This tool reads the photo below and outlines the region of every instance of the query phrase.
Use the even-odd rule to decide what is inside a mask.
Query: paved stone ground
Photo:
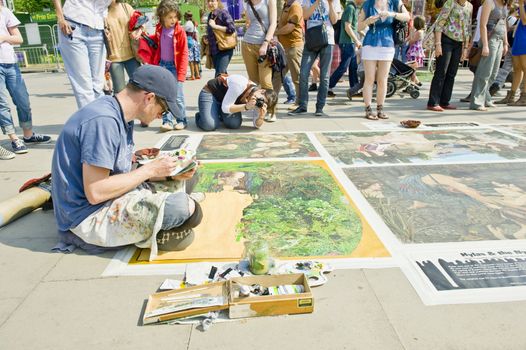
[[[0,230],[0,349],[206,349],[392,349],[526,349],[526,336],[523,323],[526,319],[526,302],[433,306],[424,306],[400,269],[363,269],[335,271],[325,286],[315,289],[315,314],[273,318],[251,319],[216,325],[204,334],[192,326],[139,326],[146,296],[157,289],[166,276],[100,278],[113,254],[91,256],[78,252],[68,255],[50,253],[50,248],[56,243],[54,218],[51,213],[37,211]],[[64,122],[76,107],[66,75],[59,73],[33,73],[25,76],[31,96],[36,130],[57,137]],[[359,101],[348,102],[343,85],[335,90],[338,96],[325,107],[329,117],[318,118],[308,115],[298,118],[284,116],[286,107],[281,104],[277,123],[263,125],[262,131],[314,131],[363,129],[363,104]],[[526,109],[505,107],[484,113],[469,111],[465,103],[459,111],[436,113],[424,111],[429,84],[425,84],[422,97],[417,100],[395,97],[389,99],[386,108],[393,121],[416,118],[426,121],[474,121],[482,123],[526,122]],[[33,147],[29,153],[13,160],[0,162],[0,201],[11,197],[25,180],[50,171],[53,144]],[[148,129],[137,128],[135,137],[138,148],[152,146],[162,135],[157,132],[158,120]],[[191,117],[196,111],[197,95],[205,80],[184,83],[188,113]],[[454,101],[467,94],[473,76],[463,69],[459,74],[455,88]],[[254,132],[248,119],[240,132]],[[192,116],[188,132],[197,132]],[[242,66],[234,65],[230,73],[242,72]]]

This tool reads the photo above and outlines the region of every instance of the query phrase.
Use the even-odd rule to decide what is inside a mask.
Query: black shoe
[[[288,111],[288,115],[292,116],[301,115],[307,114],[307,110],[306,109],[302,107],[301,107],[296,108],[296,109],[289,112]]]
[[[460,99],[460,102],[466,102],[464,103],[468,102],[471,102],[471,92],[469,95],[464,98]]]
[[[29,144],[33,144],[48,143],[51,141],[51,137],[47,135],[38,134],[34,132],[32,136],[28,138],[24,137],[23,138],[24,143]]]
[[[309,87],[308,90],[309,92],[313,91],[317,91],[317,85],[316,83],[312,83]]]
[[[327,114],[322,111],[324,110],[320,109],[316,109],[316,111],[314,115],[318,117],[327,116]]]
[[[350,101],[352,101],[352,97],[353,95],[351,89],[348,89],[346,93],[347,96]]]
[[[495,96],[500,89],[499,85],[497,83],[493,83],[489,88],[489,92],[491,97]]]
[[[329,90],[327,94],[328,95],[326,96],[331,98],[336,97],[336,95],[333,91]]]

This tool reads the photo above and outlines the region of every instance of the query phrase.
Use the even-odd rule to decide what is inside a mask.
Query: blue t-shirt
[[[52,197],[57,224],[60,231],[67,231],[81,223],[84,219],[104,205],[104,203],[93,205],[88,202],[84,191],[82,171],[83,163],[111,170],[110,175],[130,172],[133,147],[133,122],[126,123],[120,106],[115,97],[105,96],[90,103],[72,115],[65,125],[57,140],[52,161]]]
[[[393,17],[389,17],[384,20],[379,19],[372,25],[370,25],[363,42],[363,46],[369,45],[375,47],[395,47],[393,35],[394,35],[393,26]],[[362,8],[365,14],[365,19],[374,15],[378,15],[378,10],[374,7],[375,1],[373,0],[367,0],[364,4]],[[395,12],[399,12],[401,4],[401,0],[388,0],[388,11]]]

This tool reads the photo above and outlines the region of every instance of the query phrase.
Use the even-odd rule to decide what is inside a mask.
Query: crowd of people
[[[243,114],[251,117],[255,129],[276,120],[276,106],[280,89],[284,86],[291,116],[307,114],[309,91],[317,91],[314,115],[322,117],[327,99],[335,96],[333,89],[348,71],[347,97],[351,98],[362,90],[364,105],[364,117],[373,120],[389,118],[384,108],[391,65],[395,57],[416,70],[423,66],[426,52],[433,49],[436,64],[426,108],[436,112],[458,108],[450,102],[459,63],[471,55],[467,51],[479,50],[480,58],[473,70],[474,78],[470,95],[466,99],[472,110],[483,111],[495,106],[492,97],[503,85],[503,76],[513,70],[512,86],[506,97],[495,103],[526,106],[526,8],[523,0],[516,5],[509,0],[485,0],[477,14],[477,28],[472,39],[472,4],[466,0],[435,0],[441,10],[432,25],[421,16],[412,16],[407,0],[349,0],[344,5],[338,0],[284,0],[279,10],[277,0],[246,0],[244,10],[246,26],[240,47],[248,77],[227,72],[239,36],[233,19],[219,0],[207,0],[209,12],[204,18],[205,32],[199,36],[198,25],[190,12],[182,14],[175,0],[160,0],[156,11],[157,23],[153,34],[145,32],[145,16],[120,0],[65,0],[54,0],[59,28],[59,47],[79,110],[66,123],[56,142],[52,167],[52,196],[61,239],[66,246],[71,244],[90,249],[103,249],[132,244],[165,250],[183,250],[193,239],[193,228],[201,221],[202,213],[197,199],[191,192],[195,169],[182,175],[171,176],[176,166],[172,157],[162,157],[141,167],[132,168],[134,120],[146,128],[154,119],[162,119],[161,131],[182,130],[188,125],[183,87],[184,81],[201,79],[201,58],[206,56],[206,67],[214,70],[214,78],[205,83],[199,94],[195,123],[202,131],[212,131],[223,126],[230,129],[240,128]],[[0,159],[10,159],[27,151],[26,144],[50,142],[51,137],[33,132],[29,95],[16,61],[13,46],[22,42],[18,21],[10,10],[0,6],[0,83],[5,87],[0,94],[0,127],[11,140],[12,152],[0,146]],[[6,91],[16,106],[23,137],[18,139],[8,104]],[[104,96],[105,68],[111,79],[112,96]],[[415,86],[422,86],[415,72],[410,78]],[[309,78],[313,71],[317,81],[309,86]],[[377,108],[372,106],[374,92]],[[520,98],[515,97],[522,84]]]

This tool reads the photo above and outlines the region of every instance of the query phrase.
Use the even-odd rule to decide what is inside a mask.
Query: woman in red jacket
[[[174,117],[169,111],[163,115],[162,122],[161,131],[180,130],[185,129],[187,125],[186,112],[183,90],[183,83],[186,78],[188,63],[188,51],[186,34],[180,23],[181,15],[178,4],[172,0],[162,0],[159,4],[156,12],[159,22],[156,27],[156,34],[152,37],[159,47],[154,54],[153,63],[165,68],[172,72],[175,76],[177,80],[177,85],[176,98],[178,110]]]

